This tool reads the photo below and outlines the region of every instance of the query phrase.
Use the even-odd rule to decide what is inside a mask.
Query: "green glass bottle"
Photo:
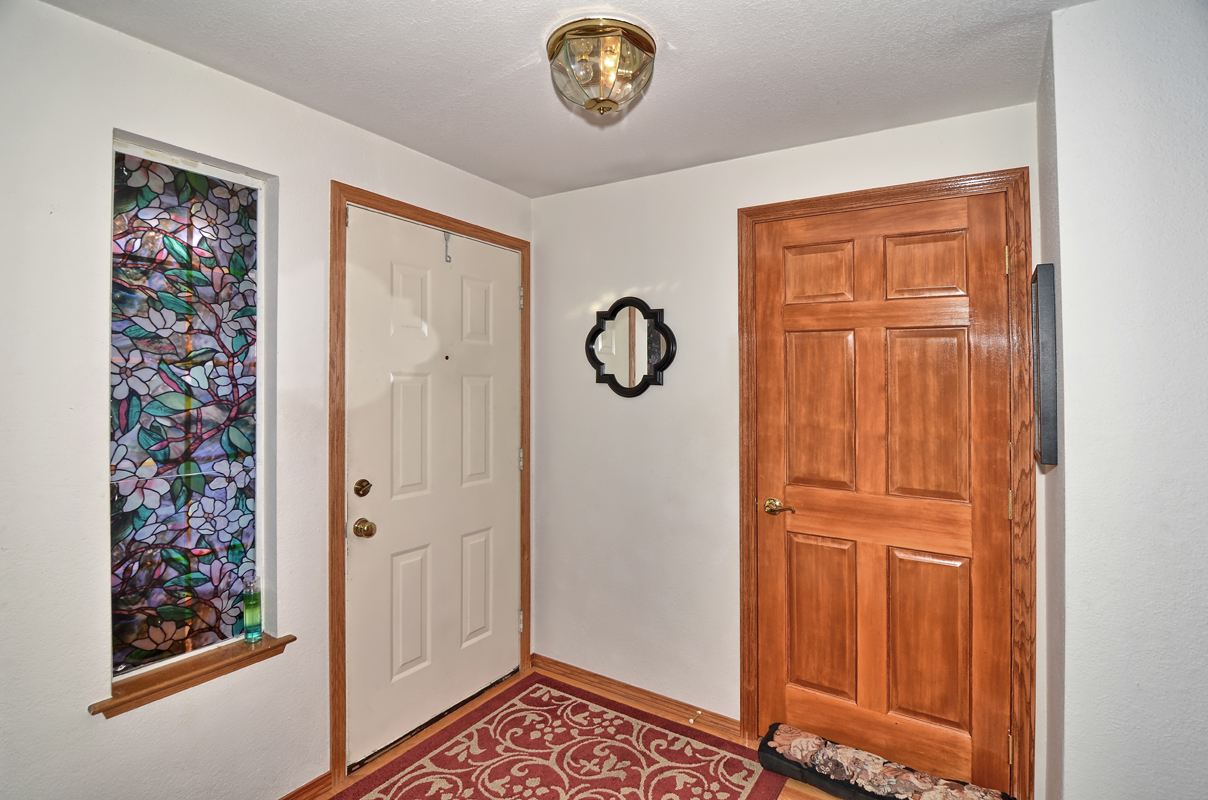
[[[260,578],[257,576],[242,594],[244,630],[245,641],[252,643],[258,642],[262,637],[261,612],[261,591]]]

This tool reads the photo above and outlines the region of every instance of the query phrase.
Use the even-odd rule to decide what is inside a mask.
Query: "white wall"
[[[1035,106],[1024,105],[540,198],[533,202],[534,257],[534,651],[733,717],[739,714],[739,669],[737,208],[873,187],[1037,164]],[[627,400],[594,383],[582,346],[595,312],[628,293],[664,309],[680,348],[662,386]]]
[[[1203,798],[1200,774],[1208,745],[1208,356],[1208,9],[1203,0],[1102,0],[1054,14],[1053,34],[1064,360],[1065,648],[1063,796],[1072,800],[1091,797]]]
[[[0,322],[4,373],[0,441],[0,601],[4,613],[0,653],[0,795],[44,800],[117,797],[242,798],[273,800],[328,770],[326,471],[327,315],[329,181],[337,179],[526,239],[531,235],[529,199],[190,61],[31,0],[0,0],[0,255],[5,300]],[[279,176],[278,521],[279,630],[299,637],[283,655],[110,720],[87,715],[86,706],[108,696],[110,651],[107,514],[109,281],[109,222],[112,186],[111,145],[115,128]]]

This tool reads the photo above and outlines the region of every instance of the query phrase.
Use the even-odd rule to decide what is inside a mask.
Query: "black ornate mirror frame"
[[[619,299],[606,311],[597,311],[596,325],[589,331],[585,346],[587,358],[595,371],[597,383],[606,383],[617,394],[624,397],[635,397],[643,393],[651,385],[663,385],[663,372],[672,362],[676,353],[676,342],[673,332],[663,323],[663,309],[652,309],[641,299],[634,297],[624,297]],[[605,331],[605,322],[616,319],[618,312],[625,307],[633,307],[639,310],[645,319],[650,321],[650,327],[662,335],[667,347],[660,361],[654,364],[634,387],[623,387],[612,374],[605,372],[605,365],[595,354],[595,340]]]

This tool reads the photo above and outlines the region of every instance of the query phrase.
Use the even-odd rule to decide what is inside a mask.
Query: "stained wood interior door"
[[[931,773],[1008,791],[1011,656],[1010,531],[1008,513],[1010,419],[1005,198],[1002,193],[911,203],[755,225],[757,422],[759,722],[762,728],[779,721]],[[766,498],[776,498],[796,512],[762,513]]]

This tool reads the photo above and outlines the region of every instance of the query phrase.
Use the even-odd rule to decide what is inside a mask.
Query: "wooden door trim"
[[[741,726],[743,734],[752,742],[762,735],[758,725],[758,630],[756,388],[755,226],[761,223],[900,204],[1005,192],[1010,268],[1008,287],[1010,351],[1010,407],[1012,439],[1011,477],[1014,511],[1011,524],[1012,568],[1011,718],[1014,756],[1011,768],[1011,794],[1020,800],[1032,800],[1034,784],[1035,702],[1035,587],[1036,511],[1031,354],[1031,253],[1029,171],[1026,167],[738,209],[739,338],[740,354],[740,589]]]
[[[521,254],[521,282],[526,300],[521,310],[521,419],[520,442],[528,462],[520,474],[520,595],[524,623],[521,635],[520,670],[525,671],[531,667],[530,494],[531,457],[530,446],[530,327],[529,322],[530,242],[332,180],[330,217],[328,480],[328,562],[330,733],[330,771],[332,788],[337,791],[352,782],[347,773],[346,755],[347,735],[345,579],[345,452],[345,375],[346,343],[345,339],[347,206],[351,204],[381,212],[516,251]]]

